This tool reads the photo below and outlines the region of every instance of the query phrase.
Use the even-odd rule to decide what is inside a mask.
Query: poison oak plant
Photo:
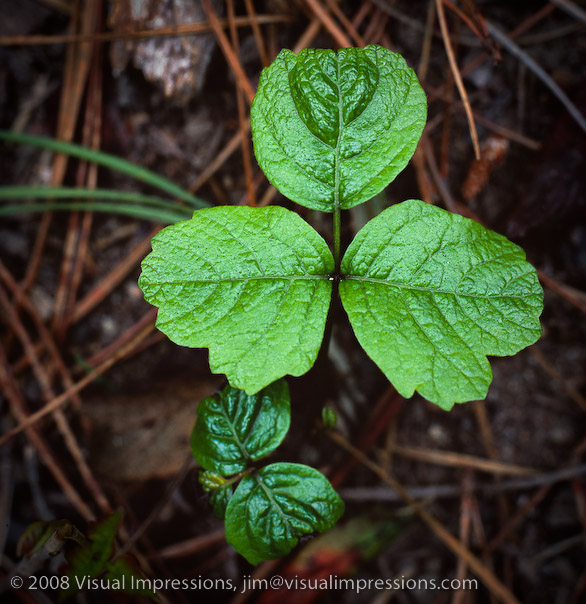
[[[157,326],[179,345],[208,348],[211,371],[225,374],[231,386],[252,396],[285,375],[301,376],[314,365],[322,341],[334,283],[338,283],[341,300],[360,344],[402,395],[409,398],[415,391],[448,411],[456,403],[485,398],[492,376],[487,355],[510,356],[539,339],[543,295],[536,272],[518,246],[475,222],[414,199],[387,208],[362,228],[343,255],[340,247],[341,211],[365,202],[386,187],[411,159],[426,121],[426,98],[417,78],[401,56],[375,45],[361,49],[282,51],[262,74],[250,114],[255,155],[270,182],[289,199],[305,207],[333,214],[333,250],[299,215],[284,208],[219,207],[197,210],[191,219],[166,228],[152,240],[153,252],[144,260],[139,283],[147,301],[159,308]],[[246,539],[235,519],[238,513],[249,522],[259,508],[248,497],[252,492],[282,511],[281,501],[265,489],[273,465],[245,476],[226,509],[227,536],[240,552]],[[248,557],[252,562],[289,551],[291,540],[270,552],[262,547]],[[298,535],[328,525],[309,522]],[[206,469],[212,456],[203,459],[197,444],[193,451]],[[216,506],[224,507],[221,490],[214,495]]]
[[[292,463],[274,463],[257,470],[250,465],[269,454],[280,445],[289,428],[290,418],[290,404],[288,387],[284,380],[279,380],[254,395],[248,395],[243,391],[228,386],[220,393],[201,402],[198,408],[198,417],[191,439],[192,452],[197,461],[206,470],[199,476],[202,485],[208,493],[216,516],[225,520],[227,541],[252,564],[288,554],[301,535],[330,528],[344,512],[344,504],[323,474],[308,466]]]

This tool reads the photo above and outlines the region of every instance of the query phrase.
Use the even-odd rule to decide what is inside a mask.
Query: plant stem
[[[341,219],[341,210],[337,202],[334,207],[333,220],[333,243],[334,251],[335,271],[335,275],[340,275],[340,241]]]

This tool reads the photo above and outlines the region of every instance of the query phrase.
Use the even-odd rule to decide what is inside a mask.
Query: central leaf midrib
[[[225,401],[221,400],[219,406],[223,417],[229,429],[234,442],[240,450],[245,462],[250,462],[251,458],[247,451],[245,443],[241,441],[237,432],[236,425],[232,420],[227,410],[224,405]]]
[[[283,522],[288,528],[291,534],[294,535],[295,533],[294,528],[289,520],[288,516],[284,512],[274,497],[273,493],[270,487],[264,482],[264,477],[259,474],[254,474],[253,477],[256,481],[258,486],[262,489],[271,507],[275,509],[278,514]]]
[[[338,134],[334,151],[334,212],[339,211],[340,207],[340,148],[342,136],[343,124],[342,101],[342,92],[340,88],[340,63],[339,54],[336,53],[337,76],[336,83],[338,94]]]
[[[406,290],[421,291],[434,294],[448,294],[459,297],[477,298],[484,299],[505,298],[509,299],[514,298],[528,298],[537,294],[531,293],[523,295],[515,294],[494,294],[484,295],[461,292],[453,290],[446,290],[435,288],[412,285],[408,284],[389,281],[381,278],[359,276],[347,275],[341,275],[341,281],[352,281],[369,282],[378,285],[382,285],[391,287],[395,287],[401,290]]]
[[[317,281],[330,281],[331,279],[329,274],[322,275],[296,275],[290,276],[286,275],[280,276],[260,276],[208,279],[194,279],[168,280],[156,282],[161,285],[184,285],[188,283],[207,284],[229,283],[257,281],[293,281],[298,280]]]
[[[257,399],[256,403],[253,410],[252,416],[253,417],[249,418],[248,424],[242,436],[242,440],[243,444],[248,452],[248,442],[255,432],[261,416],[262,404],[262,399]]]

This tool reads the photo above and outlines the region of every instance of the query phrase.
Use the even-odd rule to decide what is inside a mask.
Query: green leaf
[[[139,284],[148,302],[159,307],[157,327],[176,343],[184,346],[209,348],[210,366],[213,373],[225,373],[231,385],[252,394],[285,375],[302,375],[314,364],[322,341],[331,295],[331,283],[327,277],[333,270],[333,258],[324,240],[299,215],[280,207],[255,208],[243,207],[219,207],[196,211],[192,219],[165,228],[152,241],[153,250],[143,262]]]
[[[211,492],[209,496],[213,512],[216,517],[221,520],[225,519],[226,510],[233,493],[232,486],[230,483]]]
[[[330,407],[324,407],[322,410],[322,422],[325,427],[330,428],[334,428],[337,423],[337,415],[334,409]]]
[[[263,458],[279,446],[288,431],[290,422],[290,402],[288,386],[284,380],[279,380],[254,395],[248,395],[243,391],[228,386],[220,393],[205,399],[198,406],[196,423],[191,436],[191,446],[194,457],[203,468],[226,476],[240,472],[253,461]]]
[[[344,504],[323,474],[307,466],[290,463],[277,463],[265,467],[254,474],[245,476],[238,486],[226,509],[226,540],[253,565],[265,560],[278,558],[289,553],[302,535],[327,530],[340,518],[344,511]]]
[[[72,578],[71,583],[76,583],[72,577],[97,577],[105,571],[107,563],[114,553],[114,541],[124,513],[119,509],[93,525],[88,531],[88,541],[73,552],[69,561],[70,565],[67,575]]]
[[[224,486],[228,481],[228,479],[216,472],[205,470],[199,472],[198,479],[199,482],[206,493],[212,492]]]
[[[129,593],[137,593],[158,601],[156,594],[147,588],[148,584],[137,565],[130,557],[124,556],[111,561],[114,551],[116,534],[124,513],[120,509],[96,523],[88,530],[87,539],[78,547],[68,555],[68,564],[65,570],[65,574],[69,579],[69,585],[60,592],[59,601],[64,601],[78,591],[92,588],[92,580],[102,577],[111,590]]]
[[[342,48],[336,54],[333,50],[311,49],[302,50],[298,55],[283,49],[272,64],[263,71],[251,109],[251,125],[256,158],[269,181],[285,196],[306,207],[331,213],[337,207],[348,209],[369,199],[382,190],[405,166],[413,154],[426,120],[426,97],[415,75],[401,56],[379,46],[363,48]]]
[[[485,355],[505,356],[514,354],[537,340],[541,333],[539,318],[543,305],[543,293],[534,268],[526,262],[523,250],[502,236],[473,221],[416,200],[410,200],[389,208],[368,223],[357,235],[342,260],[341,299],[360,344],[402,395],[409,398],[415,390],[447,411],[456,403],[485,398],[492,378],[491,368]]]
[[[121,592],[128,594],[140,595],[159,603],[161,600],[154,590],[150,589],[151,580],[147,579],[141,572],[135,559],[126,555],[116,559],[107,565],[107,570],[104,576],[104,582],[112,592]]]
[[[209,471],[204,471],[199,473],[199,481],[203,488],[209,495],[210,502],[215,516],[222,520],[224,519],[227,505],[233,493],[232,486],[233,479],[230,481],[217,473]]]

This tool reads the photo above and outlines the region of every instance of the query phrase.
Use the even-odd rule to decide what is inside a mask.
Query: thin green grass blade
[[[144,195],[139,193],[115,190],[99,189],[94,190],[79,188],[17,185],[13,186],[0,187],[0,202],[27,199],[92,199],[124,202],[162,208],[173,212],[182,213],[188,218],[192,215],[193,209],[180,205],[174,201],[158,197]]]
[[[66,210],[66,211],[79,210],[85,210],[89,211],[123,215],[165,224],[173,224],[188,218],[185,213],[167,210],[158,207],[127,204],[123,204],[100,202],[49,202],[0,206],[0,217],[5,216],[11,216],[29,213]]]
[[[195,208],[211,207],[211,204],[191,194],[167,179],[142,167],[120,158],[100,151],[95,151],[79,145],[56,140],[46,137],[42,137],[0,130],[0,140],[33,146],[45,149],[86,160],[122,173],[161,190],[188,203]]]

